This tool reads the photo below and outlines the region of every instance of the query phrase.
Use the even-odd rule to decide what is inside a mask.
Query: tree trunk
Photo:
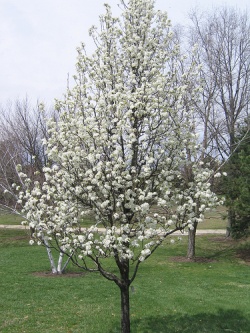
[[[197,225],[199,223],[195,222],[194,223],[192,231],[190,228],[188,231],[188,245],[187,258],[189,259],[193,259],[195,256],[195,241]]]
[[[121,333],[130,333],[130,308],[129,289],[130,285],[129,274],[129,260],[127,259],[122,259],[119,266],[121,277],[121,278],[118,285],[120,289],[121,299]]]
[[[129,284],[125,285],[124,284],[121,288],[120,286],[121,298],[121,333],[130,333],[130,317],[129,290]]]
[[[60,251],[59,255],[57,267],[57,272],[58,274],[62,274],[63,273],[62,270],[62,266],[63,258],[64,254],[61,252]]]
[[[226,237],[230,237],[232,233],[232,226],[234,225],[235,221],[235,213],[234,209],[229,207],[228,212],[228,221],[226,231]]]
[[[57,274],[57,270],[54,260],[51,249],[49,246],[48,242],[44,239],[44,244],[46,248],[48,256],[50,262],[51,270],[53,274]]]

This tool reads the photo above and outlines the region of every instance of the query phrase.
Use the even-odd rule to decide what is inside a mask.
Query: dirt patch
[[[218,242],[223,242],[229,244],[234,244],[238,243],[233,239],[228,237],[215,237],[211,238],[211,241]]]
[[[52,272],[48,271],[44,272],[35,272],[31,274],[34,276],[40,277],[57,278],[65,277],[68,278],[77,278],[85,276],[86,273],[84,272],[66,272],[62,274],[53,274]]]
[[[179,256],[175,256],[177,257],[171,257],[169,260],[172,262],[188,262],[203,263],[207,263],[216,262],[216,260],[214,259],[203,257],[196,257],[193,259],[188,259],[190,258]]]
[[[246,261],[244,262],[248,265],[250,265],[250,248],[246,249],[238,249],[236,253],[236,257],[244,261]]]
[[[29,238],[30,237],[24,236],[16,236],[14,237],[10,237],[9,240],[12,241],[27,240],[28,242]]]

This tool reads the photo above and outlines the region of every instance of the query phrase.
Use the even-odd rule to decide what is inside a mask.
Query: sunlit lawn
[[[199,229],[226,229],[227,223],[226,215],[227,217],[227,211],[226,207],[222,206],[220,206],[208,212],[206,212],[204,222],[200,223],[198,226]]]
[[[182,332],[193,333],[250,332],[250,266],[235,254],[240,246],[249,254],[250,246],[249,242],[242,245],[233,241],[227,241],[217,236],[210,235],[197,237],[197,250],[198,262],[186,262],[181,260],[186,254],[186,238],[180,243],[164,245],[147,261],[141,265],[131,293],[131,311],[132,333],[169,333]],[[119,332],[120,311],[119,304],[119,290],[113,283],[106,280],[98,274],[90,273],[74,276],[51,277],[47,274],[40,274],[48,271],[49,266],[44,248],[36,246],[29,246],[27,232],[23,230],[2,230],[0,232],[0,333],[7,333],[110,333]],[[76,268],[70,266],[68,271],[78,272]]]
[[[19,225],[23,220],[23,218],[17,215],[9,213],[10,214],[2,212],[1,214],[0,212],[0,224],[13,225]]]

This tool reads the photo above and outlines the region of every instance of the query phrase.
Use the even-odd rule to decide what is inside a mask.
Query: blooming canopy
[[[109,5],[105,5],[105,14],[100,17],[100,29],[93,27],[90,31],[96,46],[95,52],[90,56],[86,55],[84,45],[79,48],[75,79],[75,87],[67,92],[64,100],[56,103],[59,116],[57,121],[51,119],[48,123],[50,138],[44,142],[52,166],[44,169],[46,181],[42,184],[27,184],[27,190],[20,193],[20,199],[24,204],[24,211],[30,224],[35,231],[35,238],[40,242],[46,241],[70,256],[77,265],[86,269],[99,271],[107,278],[122,286],[126,279],[128,286],[133,280],[140,263],[149,257],[167,236],[186,227],[192,227],[193,222],[202,221],[204,211],[216,203],[217,198],[210,190],[209,177],[211,173],[197,162],[197,137],[193,130],[192,105],[198,94],[199,86],[190,91],[190,82],[197,76],[198,68],[192,63],[186,73],[180,74],[178,64],[182,57],[178,45],[174,44],[169,20],[166,14],[155,10],[153,0],[121,1],[122,14],[120,19],[113,17]],[[89,227],[82,227],[82,219],[90,210],[95,216],[95,223]],[[106,257],[113,257],[119,273],[109,272],[105,264]],[[134,263],[134,270],[129,272],[129,261]],[[191,179],[186,176],[186,170],[192,169]]]

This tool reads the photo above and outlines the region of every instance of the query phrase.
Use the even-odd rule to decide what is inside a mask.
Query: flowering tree
[[[49,138],[45,142],[51,166],[44,169],[45,181],[41,186],[38,182],[29,187],[29,181],[23,173],[22,176],[27,184],[27,190],[21,193],[20,198],[24,205],[24,212],[35,231],[35,238],[40,244],[44,242],[68,255],[76,265],[89,271],[96,271],[119,287],[121,296],[121,324],[123,333],[130,333],[129,299],[129,288],[136,276],[139,265],[149,257],[160,245],[166,237],[186,227],[192,228],[192,223],[202,220],[204,210],[215,203],[217,199],[209,189],[209,171],[194,163],[196,159],[196,136],[192,131],[192,103],[190,99],[190,109],[186,107],[188,81],[191,76],[197,77],[197,72],[192,66],[180,78],[176,61],[180,56],[178,46],[172,43],[170,25],[166,14],[154,10],[154,0],[131,0],[126,3],[121,1],[122,14],[120,19],[113,18],[110,7],[106,5],[106,13],[100,17],[101,26],[100,31],[93,27],[90,31],[96,45],[96,51],[89,57],[85,54],[84,46],[78,49],[77,75],[75,88],[68,91],[65,100],[56,102],[60,116],[57,122],[49,120]],[[81,227],[81,220],[91,209],[95,214],[96,222],[93,226],[86,228]],[[186,181],[185,171],[192,166],[192,180]],[[153,214],[150,209],[154,206],[158,206],[161,212]],[[194,89],[191,98],[195,99],[198,89]],[[114,266],[110,270],[110,258],[113,258]]]
[[[44,178],[43,175],[43,167],[48,164],[45,148],[42,143],[42,139],[47,137],[47,127],[45,119],[49,116],[56,120],[56,116],[53,112],[46,110],[42,102],[32,109],[27,99],[23,101],[17,101],[12,109],[12,105],[6,110],[0,109],[0,157],[0,211],[9,212],[25,218],[28,215],[21,213],[22,203],[19,199],[19,192],[22,197],[23,191],[36,181],[42,183]],[[52,273],[56,274],[60,274],[64,272],[70,259],[63,260],[65,256],[60,251],[58,257],[54,256],[48,243],[46,247],[46,240],[44,239],[43,243],[46,248]],[[21,170],[27,174],[30,178],[28,183],[23,181],[21,177]],[[32,233],[33,228],[29,229]]]

